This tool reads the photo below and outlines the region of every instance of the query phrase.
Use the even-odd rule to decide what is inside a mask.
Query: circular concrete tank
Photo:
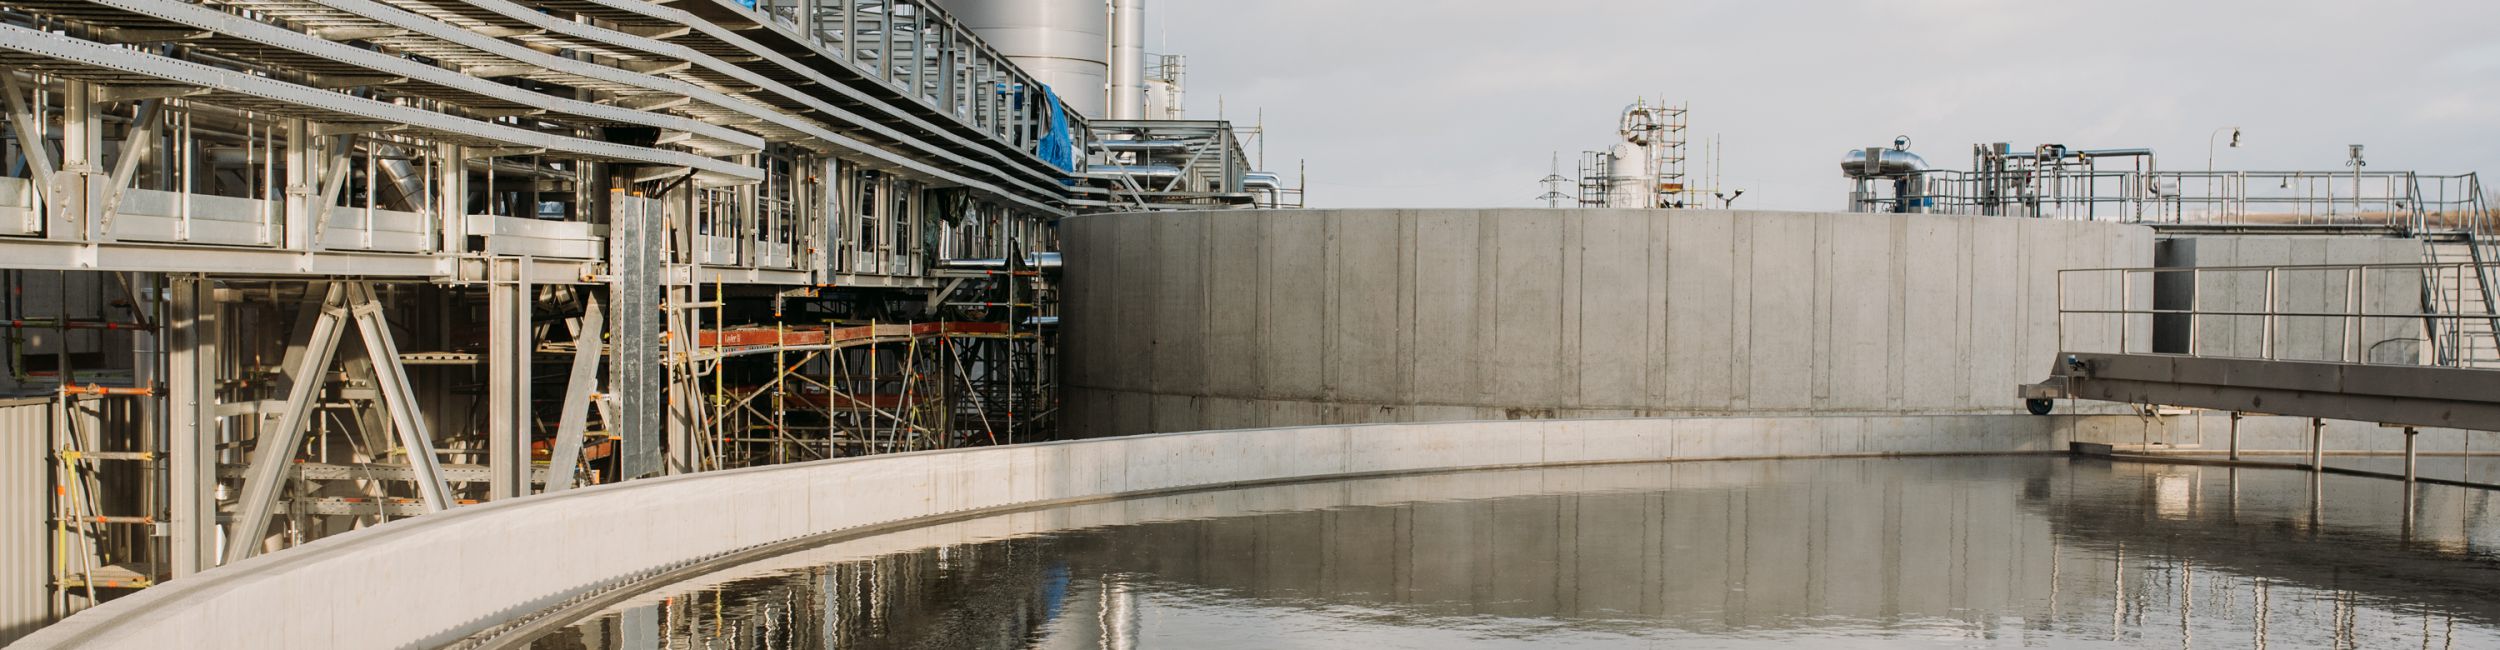
[[[2150,266],[2153,247],[2150,228],[2115,223],[1925,215],[1673,210],[1346,210],[1104,214],[1064,220],[1068,432],[1097,435],[1336,423],[1729,414],[1868,413],[1949,414],[2022,412],[2014,387],[2046,376],[2059,349],[2056,300],[2059,269]],[[2071,344],[2115,339],[2116,323],[2077,322],[2065,326]],[[2118,292],[2079,280],[2069,292]]]

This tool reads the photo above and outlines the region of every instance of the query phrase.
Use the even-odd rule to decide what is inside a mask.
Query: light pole
[[[2230,192],[2217,190],[2227,190],[2215,176],[2216,140],[2223,131],[2228,130],[2231,135],[2230,148],[2239,148],[2241,132],[2240,127],[2232,126],[2218,128],[2209,135],[2208,162],[2207,174],[2205,181],[2208,185],[2208,201],[2226,201]]]
[[[2226,130],[2231,132],[2232,139],[2230,143],[2230,148],[2239,148],[2241,132],[2239,127],[2221,127],[2212,132],[2209,136],[2209,148],[2208,167],[2207,171],[2209,175],[2215,171],[2216,147],[2216,142],[2221,133]]]

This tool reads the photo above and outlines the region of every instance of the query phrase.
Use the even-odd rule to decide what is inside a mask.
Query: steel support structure
[[[1056,222],[1086,201],[1063,182],[1084,174],[1092,129],[1028,76],[925,0],[871,2],[512,0],[0,0],[0,286],[0,294],[58,284],[37,300],[6,300],[9,319],[52,319],[61,331],[20,352],[0,391],[62,396],[66,385],[101,393],[61,399],[63,420],[92,419],[73,476],[90,477],[99,502],[136,503],[144,512],[85,513],[116,522],[64,532],[95,552],[79,575],[54,574],[55,591],[147,585],[340,532],[468,503],[665,474],[843,454],[1044,439],[1052,433],[1051,279],[1025,268],[932,300],[956,261],[1055,252]],[[704,331],[868,325],[906,328],[969,322],[979,330],[908,335],[851,347],[722,356],[697,341]],[[756,430],[795,440],[834,420],[853,445],[782,444],[780,454],[728,451]],[[1226,129],[1204,164],[1226,203],[1241,192],[1239,147]],[[130,323],[137,328],[71,331],[72,323]]]

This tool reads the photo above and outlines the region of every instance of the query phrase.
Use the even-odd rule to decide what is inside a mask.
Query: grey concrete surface
[[[1922,215],[1636,210],[1352,210],[1120,214],[1065,220],[1068,430],[1079,435],[1342,423],[1715,414],[1905,413],[2001,413],[2020,409],[2013,386],[2043,378],[2059,346],[2056,300],[2059,269],[2151,266],[2151,230],[2109,223]],[[2064,333],[2082,345],[2116,338],[2112,322],[2071,322]],[[2070,284],[2076,295],[2126,296],[2114,282]]]
[[[17,647],[142,648],[389,648],[435,645],[566,598],[607,579],[726,552],[848,529],[990,508],[1052,504],[1105,496],[1254,482],[1473,468],[1764,457],[2043,452],[2063,449],[2075,430],[2122,431],[2134,418],[1964,415],[1924,417],[1719,418],[1492,422],[1315,427],[1160,435],[873,457],[652,479],[471,506],[340,535],[176,580],[73,616],[21,640]]]

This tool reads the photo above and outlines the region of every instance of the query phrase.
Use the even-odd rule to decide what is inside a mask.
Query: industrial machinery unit
[[[1249,170],[1229,122],[1148,122],[1140,1],[1122,0],[1109,22],[1102,2],[638,0],[0,0],[0,332],[8,337],[0,436],[0,641],[128,591],[333,534],[466,504],[651,476],[876,453],[1032,441],[1056,435],[1057,218],[1082,211],[1273,204],[1277,181]],[[1167,59],[1163,91],[1177,106],[1178,63]]]
[[[1687,107],[1659,103],[1653,106],[1645,97],[1624,108],[1618,123],[1618,141],[1605,150],[1583,152],[1578,170],[1578,205],[1585,208],[1643,208],[1700,207],[1695,188],[1689,185],[1686,174],[1688,136]]]

